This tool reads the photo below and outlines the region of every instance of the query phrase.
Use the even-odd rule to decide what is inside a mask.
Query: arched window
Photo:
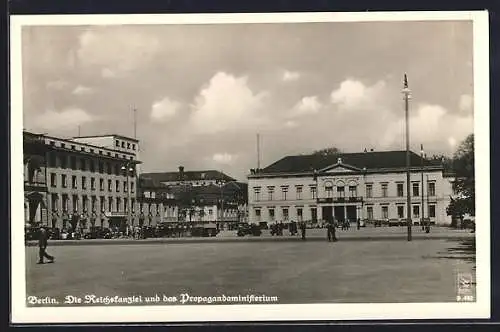
[[[325,189],[326,197],[328,198],[332,198],[333,196],[333,183],[329,181],[325,183]]]

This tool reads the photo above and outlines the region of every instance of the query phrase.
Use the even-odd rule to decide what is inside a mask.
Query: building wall
[[[341,196],[337,190],[338,187],[344,187],[344,197],[350,198],[349,185],[357,189],[352,195],[363,199],[356,202],[338,203],[318,203],[311,192],[311,188],[316,188],[316,183],[312,176],[268,177],[249,177],[249,214],[250,222],[255,223],[262,221],[270,222],[277,221],[309,221],[313,219],[313,209],[317,210],[317,220],[323,221],[322,206],[342,206],[349,205],[357,207],[357,216],[362,219],[367,218],[370,206],[373,212],[373,219],[384,219],[382,206],[387,206],[388,218],[398,218],[398,206],[403,206],[404,219],[406,216],[406,172],[380,173],[369,173],[365,175],[354,172],[347,174],[323,174],[317,179],[319,200],[330,197],[333,201]],[[450,183],[447,178],[443,178],[441,170],[424,172],[424,216],[429,217],[429,205],[435,206],[435,216],[429,219],[438,224],[448,224],[452,221],[446,214],[446,208],[449,203]],[[422,193],[421,172],[411,173],[411,195],[412,206],[418,206],[419,212],[418,216],[412,214],[413,222],[419,222],[422,212]],[[429,195],[428,182],[435,184],[434,195]],[[403,183],[403,196],[398,196],[397,183]],[[413,183],[418,184],[418,196],[413,196]],[[274,192],[271,200],[268,195],[268,187],[274,187]],[[367,191],[367,184],[372,186],[372,195],[368,198]],[[274,209],[275,219],[271,220],[268,209]],[[382,184],[386,184],[387,191],[384,197]],[[260,189],[260,198],[255,195],[259,187]],[[285,214],[283,208],[288,209],[288,219]],[[330,195],[326,188],[331,186],[332,190]],[[298,215],[298,210],[302,210],[302,218]],[[257,213],[259,209],[261,216],[259,221]],[[286,193],[286,200],[283,193],[284,189]]]

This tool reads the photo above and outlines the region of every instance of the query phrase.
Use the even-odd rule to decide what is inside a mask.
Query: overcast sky
[[[114,133],[133,136],[133,107],[137,108],[137,135],[140,140],[143,171],[174,171],[181,164],[188,170],[217,169],[241,180],[257,164],[256,133],[262,134],[261,157],[263,167],[289,154],[309,153],[316,149],[335,146],[346,152],[361,152],[365,148],[379,150],[404,149],[404,105],[401,91],[403,74],[407,72],[413,97],[411,101],[411,130],[412,150],[419,151],[421,142],[430,154],[439,152],[451,154],[458,143],[473,131],[472,22],[414,22],[360,23],[341,23],[215,25],[23,27],[24,129],[65,137],[77,136],[79,124],[83,135]]]

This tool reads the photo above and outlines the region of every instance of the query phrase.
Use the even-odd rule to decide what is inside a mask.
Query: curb
[[[102,240],[62,240],[53,242],[49,241],[49,246],[74,246],[97,245],[119,245],[162,244],[210,243],[240,243],[257,242],[255,243],[268,242],[328,242],[326,238],[318,237],[307,238],[307,241],[302,241],[301,238],[285,237],[247,237],[243,238],[192,238],[170,239],[144,239],[140,240],[126,239]],[[407,241],[406,234],[401,234],[401,236],[386,236],[348,237],[338,237],[339,242],[374,241]],[[462,240],[474,238],[474,236],[469,236],[465,235],[432,236],[418,235],[413,235],[413,240]],[[30,242],[25,245],[27,247],[38,247],[38,242]]]

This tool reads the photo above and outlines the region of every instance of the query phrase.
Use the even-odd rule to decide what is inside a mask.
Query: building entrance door
[[[356,207],[354,206],[348,206],[346,207],[347,213],[347,218],[349,222],[355,222],[357,219]]]
[[[322,208],[322,212],[323,220],[324,220],[329,223],[333,221],[333,211],[332,206],[323,206]]]
[[[335,206],[335,216],[336,220],[340,222],[344,222],[345,220],[345,213],[344,206]]]

